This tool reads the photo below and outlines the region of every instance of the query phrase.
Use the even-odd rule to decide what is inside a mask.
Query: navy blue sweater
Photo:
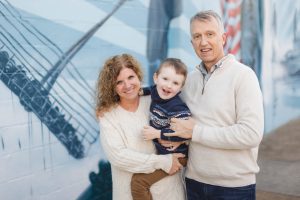
[[[170,129],[170,122],[171,118],[175,118],[186,119],[191,116],[191,112],[185,103],[179,98],[179,93],[172,98],[165,100],[160,98],[157,91],[156,86],[152,86],[150,89],[151,97],[152,99],[150,107],[150,125],[156,129],[161,130],[161,139],[165,140],[178,142],[179,141],[184,141],[188,139],[177,137],[178,136],[168,137],[163,134],[165,133],[173,133],[174,131]],[[157,139],[153,140],[158,154],[181,153],[185,154],[187,158],[188,152],[188,147],[185,143],[180,145],[178,148],[173,151],[168,151],[166,147],[164,147],[159,143]]]

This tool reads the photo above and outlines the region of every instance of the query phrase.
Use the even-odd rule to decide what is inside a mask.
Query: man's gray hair
[[[204,10],[206,11],[201,11],[195,14],[190,20],[190,26],[192,23],[193,22],[197,20],[198,21],[212,21],[210,20],[215,19],[220,27],[221,32],[224,33],[224,25],[222,21],[222,19],[215,11],[211,10]]]

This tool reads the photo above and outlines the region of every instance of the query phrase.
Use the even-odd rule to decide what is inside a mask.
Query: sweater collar
[[[203,62],[202,62],[198,65],[195,67],[203,74],[209,74],[211,73],[218,68],[221,68],[223,64],[223,62],[224,62],[230,59],[235,59],[234,55],[230,54],[227,55],[222,58],[212,67],[211,72],[207,72],[207,71],[205,67]]]

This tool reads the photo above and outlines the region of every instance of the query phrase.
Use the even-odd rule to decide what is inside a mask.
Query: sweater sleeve
[[[123,139],[122,133],[120,129],[113,122],[109,120],[109,117],[104,117],[100,119],[100,136],[102,147],[109,161],[114,165],[123,170],[128,171],[134,173],[150,173],[158,169],[161,169],[167,172],[171,169],[172,163],[172,155],[159,155],[142,153],[135,150],[127,147]]]
[[[194,127],[192,139],[192,142],[198,142],[204,145],[209,146],[214,148],[225,149],[247,149],[257,147],[262,139],[264,126],[263,105],[262,95],[257,78],[255,74],[252,70],[247,70],[246,73],[242,74],[239,78],[235,93],[236,113],[236,123],[230,126],[218,127],[211,127],[201,126],[201,124],[198,124]]]

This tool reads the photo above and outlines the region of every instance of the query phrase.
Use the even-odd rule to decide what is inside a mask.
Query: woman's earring
[[[138,94],[140,95],[138,96],[143,96],[144,94],[143,90],[144,89],[140,88]]]

